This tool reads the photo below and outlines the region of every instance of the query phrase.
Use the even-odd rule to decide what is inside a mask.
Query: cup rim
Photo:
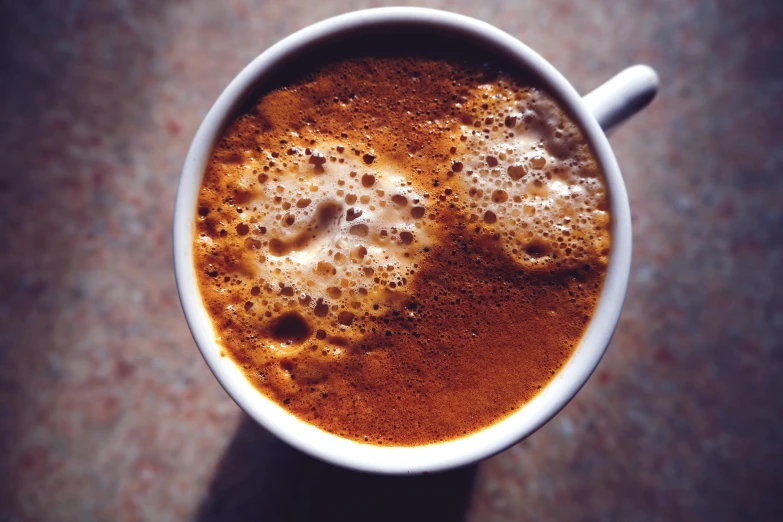
[[[242,70],[222,92],[202,122],[187,153],[176,198],[173,233],[174,267],[181,304],[193,337],[206,363],[225,390],[246,413],[279,438],[298,449],[327,462],[360,471],[388,474],[414,474],[436,472],[476,462],[502,451],[532,434],[561,410],[574,396],[592,374],[608,345],[618,321],[629,278],[631,254],[631,218],[626,189],[616,160],[606,136],[573,87],[551,64],[519,40],[489,24],[463,15],[433,9],[406,7],[392,7],[356,11],[327,19],[295,32],[264,51]],[[199,292],[193,257],[193,240],[197,199],[207,162],[220,132],[237,107],[266,74],[287,58],[309,46],[361,31],[393,29],[425,28],[447,32],[504,53],[544,82],[549,90],[567,109],[590,143],[605,174],[610,203],[612,243],[606,277],[593,317],[572,356],[556,376],[538,395],[516,412],[488,427],[462,438],[439,443],[410,447],[388,447],[364,444],[329,434],[289,413],[254,388],[229,357],[223,356]]]

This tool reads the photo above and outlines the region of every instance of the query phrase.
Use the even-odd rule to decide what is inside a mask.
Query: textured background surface
[[[782,2],[682,0],[477,2],[466,0],[426,3],[486,20],[522,39],[564,72],[583,93],[623,67],[639,61],[653,65],[663,78],[661,95],[648,110],[611,136],[632,200],[635,246],[631,284],[618,331],[599,369],[575,400],[544,428],[524,442],[478,466],[441,475],[410,479],[369,477],[333,468],[289,449],[249,421],[225,395],[197,353],[180,310],[174,284],[169,234],[178,170],[198,124],[222,88],[255,55],[290,32],[331,15],[380,4],[345,0],[304,3],[187,0],[155,1],[8,1],[0,3],[0,320],[0,521],[301,520],[359,513],[365,519],[572,520],[781,519],[783,406],[783,174],[783,46],[777,33],[783,25]]]

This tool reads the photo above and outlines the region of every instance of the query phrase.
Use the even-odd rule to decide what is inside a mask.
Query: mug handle
[[[623,70],[582,98],[583,102],[596,119],[603,130],[608,133],[612,129],[649,104],[656,95],[659,85],[659,78],[655,70],[646,65],[634,65]]]

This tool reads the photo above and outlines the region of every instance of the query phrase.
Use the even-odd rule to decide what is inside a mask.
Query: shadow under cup
[[[209,112],[192,143],[183,170],[175,212],[174,241],[177,282],[185,314],[199,349],[218,380],[240,407],[270,431],[293,446],[322,460],[362,471],[401,474],[432,472],[472,463],[497,453],[531,434],[564,407],[589,377],[606,349],[617,322],[627,286],[631,250],[630,215],[625,187],[606,137],[573,88],[549,63],[512,37],[488,25],[469,18],[436,11],[413,9],[381,9],[339,17],[314,25],[283,40],[258,57],[232,81]],[[326,62],[358,56],[406,55],[468,58],[508,72],[529,85],[545,89],[583,131],[605,175],[612,220],[610,261],[602,291],[592,319],[573,355],[551,382],[532,400],[510,416],[472,435],[442,443],[410,447],[387,447],[362,444],[330,434],[291,415],[256,390],[228,357],[223,357],[199,293],[193,261],[193,240],[197,198],[206,165],[219,136],[236,116],[246,111],[266,92],[305,77]]]

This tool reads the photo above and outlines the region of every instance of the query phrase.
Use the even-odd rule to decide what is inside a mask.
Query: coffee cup
[[[318,23],[294,33],[263,52],[232,80],[209,111],[194,138],[185,160],[176,201],[173,236],[176,279],[184,313],[199,350],[220,383],[236,403],[250,416],[285,442],[313,456],[334,464],[362,471],[389,474],[416,474],[440,471],[476,462],[504,450],[535,432],[573,398],[595,369],[607,347],[617,324],[628,282],[631,256],[631,223],[628,199],[621,173],[605,133],[650,102],[657,89],[658,79],[652,68],[638,65],[628,68],[584,97],[580,97],[563,75],[530,48],[497,28],[472,18],[436,10],[416,8],[380,8],[345,14]],[[328,433],[296,417],[257,391],[231,358],[223,356],[208,313],[201,300],[193,258],[194,219],[200,186],[212,151],[221,133],[242,104],[257,90],[258,86],[296,57],[335,41],[411,30],[424,31],[436,38],[440,35],[458,39],[525,70],[556,97],[580,128],[592,148],[605,176],[612,218],[611,231],[612,242],[605,282],[588,327],[571,357],[562,369],[542,391],[515,413],[478,432],[449,441],[415,446],[381,446],[361,443]]]

